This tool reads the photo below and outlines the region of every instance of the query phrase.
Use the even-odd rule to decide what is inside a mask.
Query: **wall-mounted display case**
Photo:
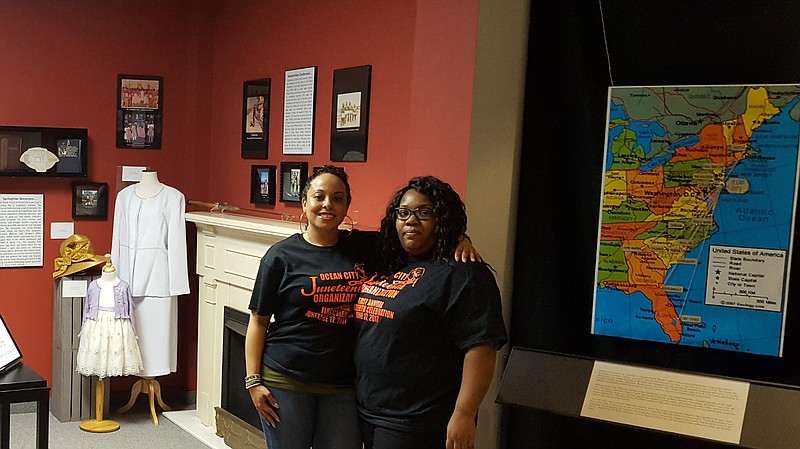
[[[61,177],[87,177],[88,149],[88,130],[80,128],[63,128],[0,126],[0,176]]]

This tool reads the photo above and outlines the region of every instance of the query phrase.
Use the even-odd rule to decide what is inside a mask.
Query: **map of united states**
[[[781,354],[788,268],[797,184],[799,119],[798,85],[772,86],[710,86],[611,88],[609,94],[608,125],[596,272],[593,332],[599,334],[776,355]]]

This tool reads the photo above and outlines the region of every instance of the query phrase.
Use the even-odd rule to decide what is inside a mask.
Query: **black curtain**
[[[800,386],[800,303],[792,304],[800,295],[800,271],[792,269],[783,358],[779,358],[590,335],[603,159],[608,87],[615,86],[733,84],[783,84],[800,82],[800,2],[784,0],[769,2],[725,1],[590,1],[566,0],[558,2],[532,2],[531,11],[522,155],[521,160],[515,269],[510,336],[512,345],[660,367]],[[680,439],[682,447],[728,447],[706,442],[688,442],[675,436],[512,408],[505,410],[504,431],[508,448],[536,448],[567,447],[567,442],[577,442],[573,447],[639,447],[634,441],[647,440],[646,447],[662,447]]]

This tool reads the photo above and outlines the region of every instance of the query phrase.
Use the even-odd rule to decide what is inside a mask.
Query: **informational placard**
[[[148,168],[144,166],[121,166],[121,180],[127,182],[140,182],[142,177],[142,172]]]
[[[300,69],[290,70],[285,72],[283,143],[283,154],[290,154],[309,155],[313,153],[314,122],[316,75],[316,67],[309,67]]]
[[[65,239],[74,234],[74,222],[50,222],[50,239]]]
[[[87,297],[88,283],[86,280],[73,280],[64,279],[62,282],[62,298],[81,297]]]
[[[13,267],[43,267],[43,243],[44,229],[43,224],[44,194],[0,194],[0,268]]]
[[[581,411],[581,416],[591,418],[735,444],[739,444],[741,436],[750,383],[737,381],[596,361],[591,376]]]
[[[14,365],[21,359],[22,355],[13,338],[7,328],[2,316],[0,316],[0,372],[1,372]]]

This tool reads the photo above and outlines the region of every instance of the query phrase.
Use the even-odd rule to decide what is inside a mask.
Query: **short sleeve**
[[[493,274],[484,263],[456,263],[454,266],[455,272],[450,281],[449,285],[450,295],[445,312],[445,322],[447,326],[447,332],[452,342],[458,347],[463,350],[482,345],[489,345],[499,349],[507,342],[506,331],[502,316],[502,309],[499,289]]]
[[[274,254],[271,248],[261,259],[257,275],[250,300],[249,309],[255,311],[258,315],[265,316],[272,315],[276,310],[278,306],[279,292],[285,272],[284,263]]]

